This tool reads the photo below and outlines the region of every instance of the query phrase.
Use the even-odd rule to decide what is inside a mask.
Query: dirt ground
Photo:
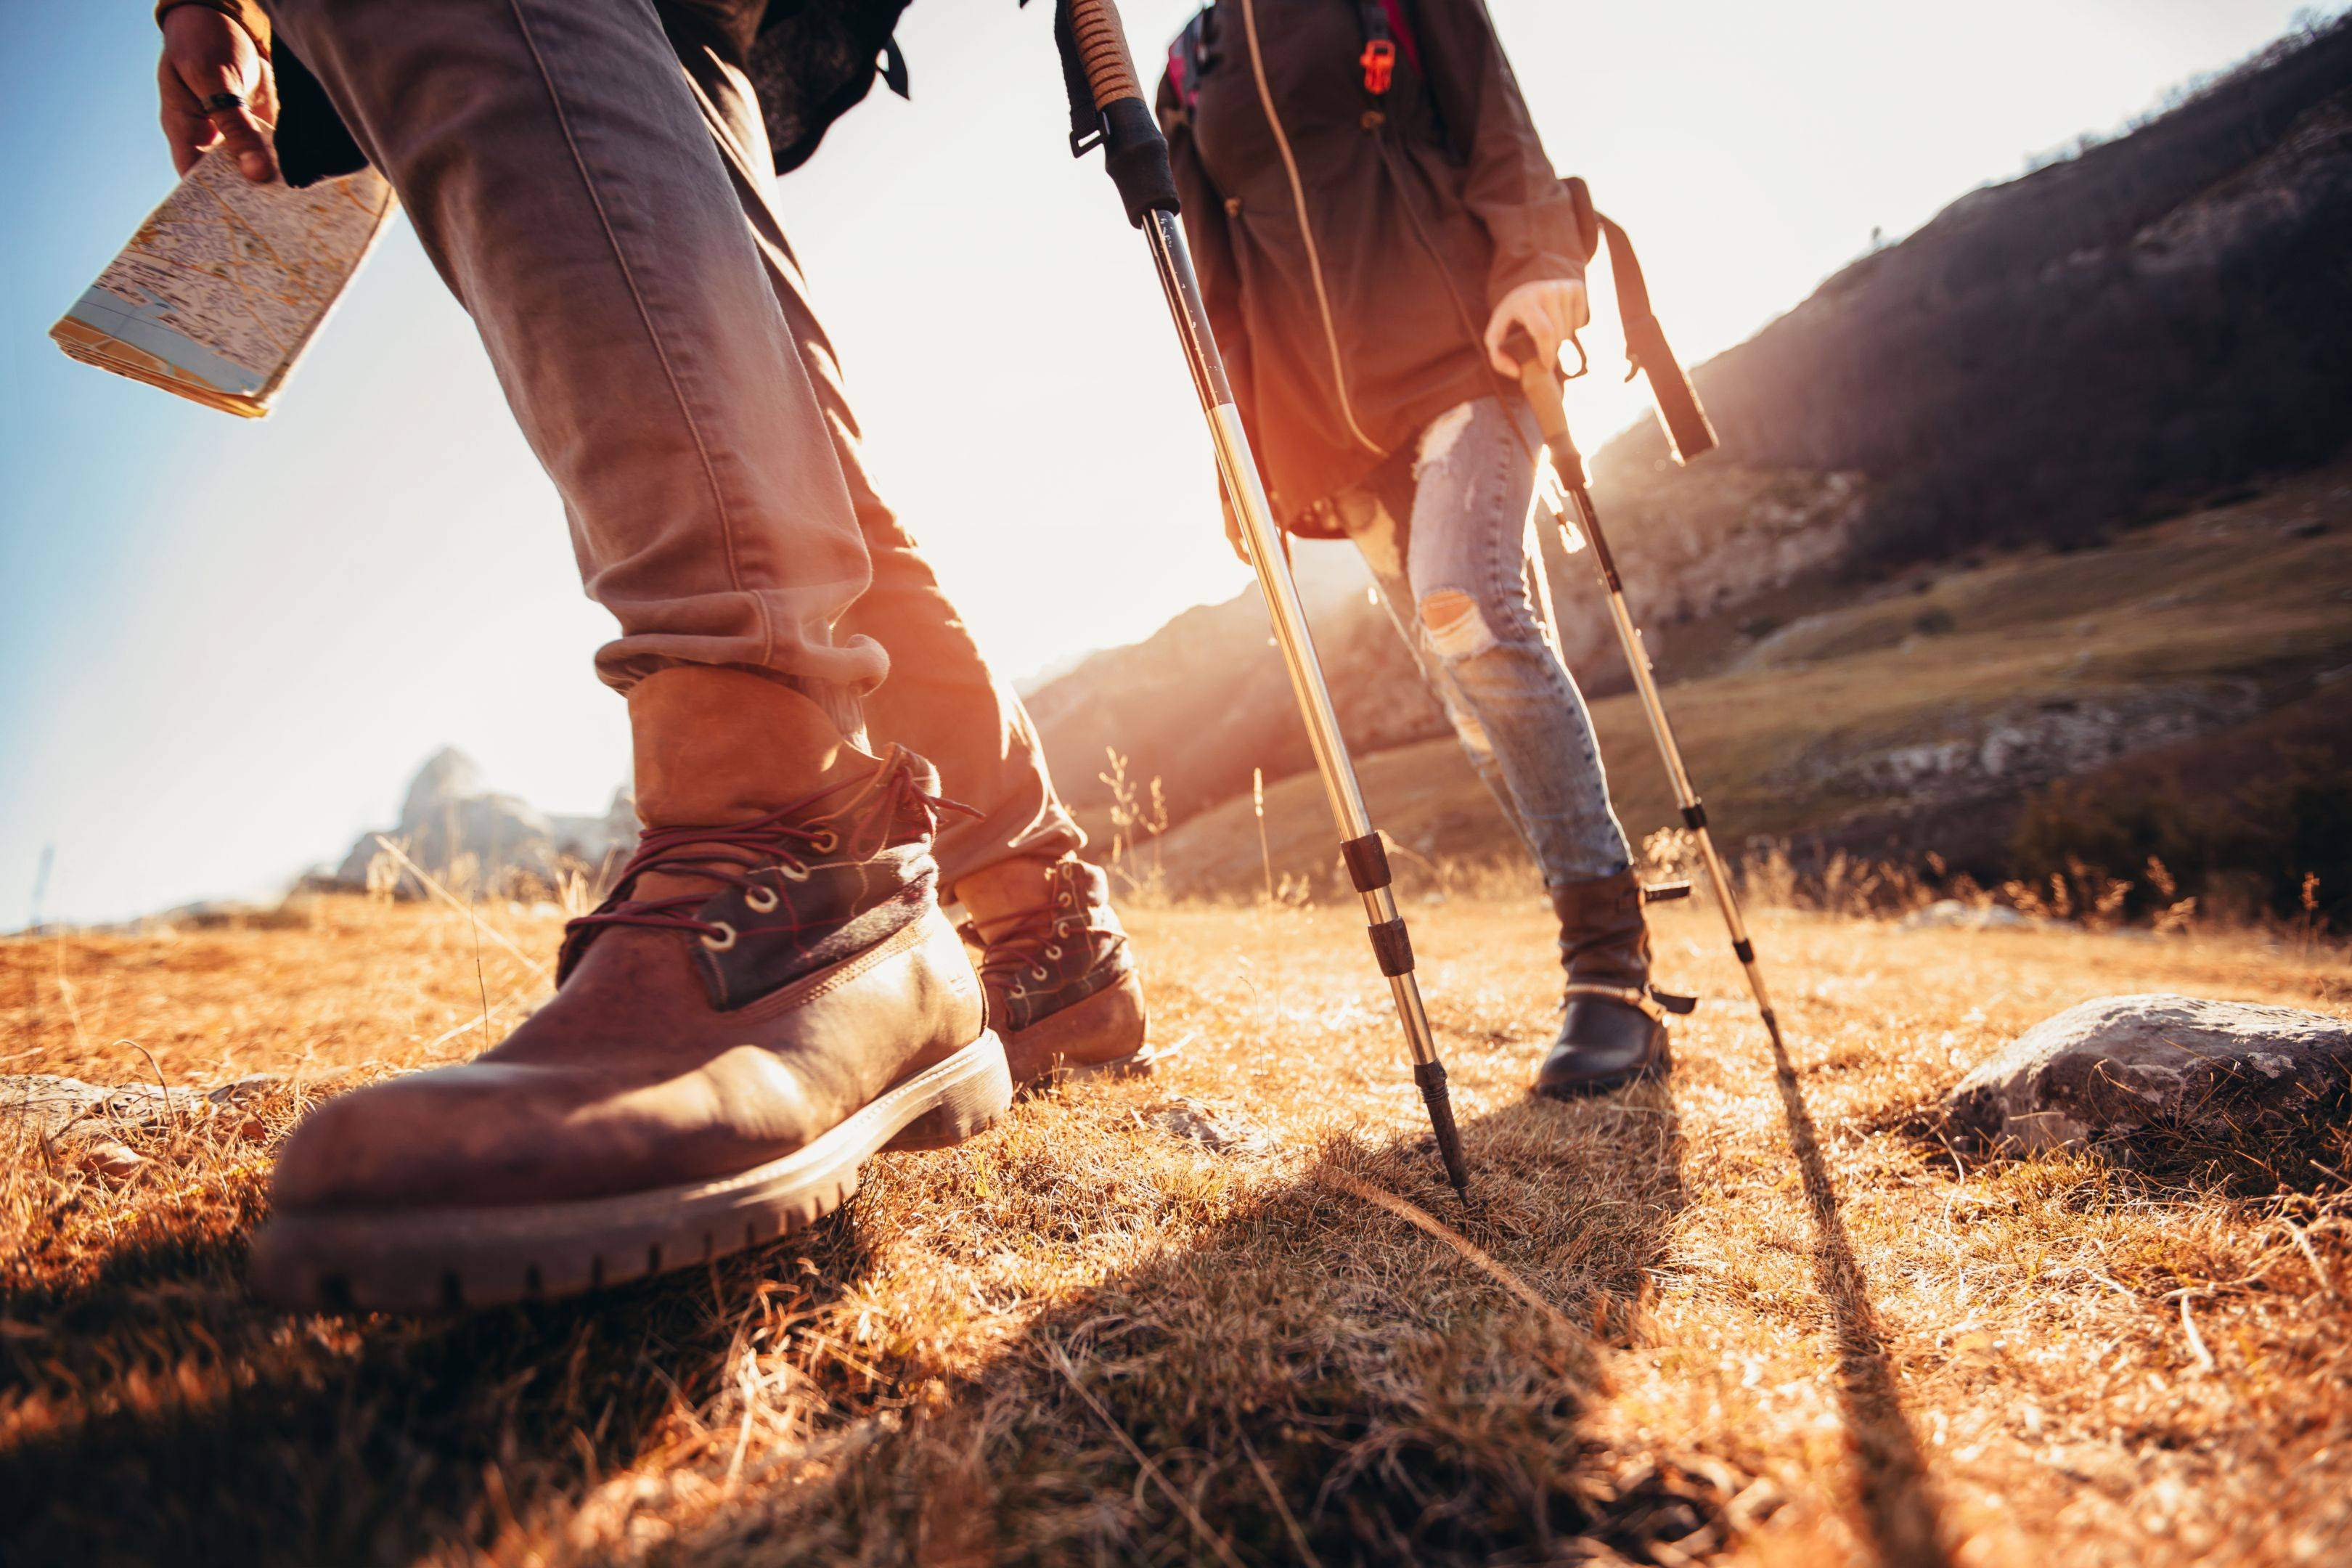
[[[2167,989],[2352,1013],[2352,976],[2338,952],[2234,937],[1925,931],[1769,909],[1756,921],[1791,1042],[1777,1063],[1703,903],[1664,909],[1661,979],[1703,992],[1670,1081],[1578,1107],[1529,1100],[1521,1086],[1552,1024],[1557,974],[1535,904],[1500,896],[1409,907],[1476,1179],[1466,1209],[1442,1185],[1381,982],[1348,911],[1178,907],[1133,915],[1169,1064],[1155,1079],[1024,1100],[1002,1127],[945,1153],[885,1157],[843,1217],[758,1255],[584,1301],[425,1321],[281,1315],[247,1296],[245,1237],[265,1209],[268,1152],[308,1099],[390,1069],[463,1058],[508,1027],[542,985],[555,913],[324,902],[269,928],[0,942],[0,1071],[205,1087],[262,1072],[287,1075],[247,1109],[119,1132],[145,1163],[110,1177],[0,1119],[0,1556],[13,1563],[2331,1563],[2352,1558],[2352,1215],[2342,1142],[2248,1152],[2226,1167],[2130,1174],[2082,1157],[1993,1163],[1924,1132],[1919,1110],[1968,1067],[2050,1012],[2095,995]]]

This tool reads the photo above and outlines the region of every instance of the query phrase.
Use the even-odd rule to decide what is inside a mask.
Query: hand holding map
[[[245,417],[261,417],[371,248],[394,205],[389,185],[371,169],[303,188],[249,183],[217,149],[197,163],[49,334],[69,356]]]

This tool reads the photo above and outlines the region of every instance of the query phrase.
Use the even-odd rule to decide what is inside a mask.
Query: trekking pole
[[[1703,802],[1694,787],[1656,686],[1651,663],[1624,597],[1620,575],[1591,499],[1583,459],[1569,431],[1560,383],[1523,331],[1513,331],[1503,351],[1518,363],[1521,387],[1535,415],[1557,475],[1591,543],[1613,623],[1685,825],[1694,835],[1737,955],[1775,1047],[1783,1048],[1782,1037],[1727,871],[1711,836]],[[1572,554],[1578,545],[1566,514],[1554,510],[1554,520]]]
[[[1456,1191],[1467,1194],[1467,1175],[1443,1065],[1417,984],[1407,926],[1398,910],[1384,847],[1370,818],[1192,267],[1165,142],[1137,77],[1113,0],[1058,0],[1055,23],[1073,114],[1072,150],[1079,155],[1099,142],[1130,221],[1145,233],[1211,436],[1223,483],[1237,517],[1339,833],[1341,855],[1363,902],[1372,949],[1389,984],[1447,1177]]]

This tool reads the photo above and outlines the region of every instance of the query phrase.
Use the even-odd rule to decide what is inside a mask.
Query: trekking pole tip
[[[1465,1199],[1468,1194],[1468,1175],[1443,1063],[1433,1060],[1415,1066],[1414,1077],[1422,1091],[1437,1148],[1450,1184]]]

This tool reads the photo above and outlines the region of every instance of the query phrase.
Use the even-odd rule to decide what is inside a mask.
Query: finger
[[[1515,324],[1515,316],[1509,309],[1497,310],[1490,320],[1484,340],[1491,365],[1497,373],[1507,376],[1517,377],[1520,367],[1501,347],[1508,337],[1511,327]]]
[[[201,61],[183,63],[178,69],[185,94],[217,135],[217,140],[248,182],[268,183],[278,177],[278,167],[268,127],[254,114],[243,74],[233,62]]]
[[[1532,346],[1537,362],[1548,367],[1556,363],[1559,343],[1553,332],[1551,319],[1543,293],[1539,291],[1522,300],[1517,309],[1517,323]]]
[[[220,134],[204,116],[199,105],[167,58],[159,63],[160,122],[177,174],[185,174],[203,153],[217,142]]]
[[[269,132],[247,106],[213,111],[207,118],[218,131],[225,152],[235,157],[241,174],[251,183],[267,184],[278,179],[278,170]]]
[[[1527,314],[1528,334],[1540,353],[1556,355],[1558,345],[1557,324],[1550,290],[1540,290],[1529,300]]]
[[[219,139],[218,132],[202,116],[186,116],[166,110],[160,119],[176,174],[184,175]]]

